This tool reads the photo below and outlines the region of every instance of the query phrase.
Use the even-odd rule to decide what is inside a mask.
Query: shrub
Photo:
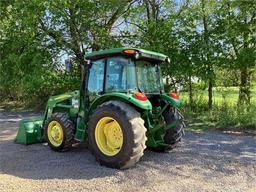
[[[225,107],[215,111],[215,114],[214,114],[219,126],[223,128],[224,127],[230,127],[248,129],[256,129],[256,106],[252,105],[248,106],[231,106]]]
[[[212,110],[208,110],[207,100],[201,97],[196,97],[194,101],[193,107],[189,106],[187,102],[185,102],[184,109],[186,118],[190,120],[190,122],[193,126],[193,129],[196,129],[195,125],[199,122],[205,126],[202,127],[206,128],[233,129],[252,129],[256,130],[256,105],[252,104],[249,106],[239,106],[229,103],[225,101],[217,104],[215,103]]]

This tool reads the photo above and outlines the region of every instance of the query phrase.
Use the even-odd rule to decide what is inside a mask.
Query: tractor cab
[[[148,51],[142,49],[122,48],[116,48],[114,49],[99,51],[87,54],[85,58],[90,63],[89,68],[88,79],[87,90],[91,101],[98,96],[108,93],[118,92],[119,93],[134,93],[138,92],[149,97],[152,95],[159,95],[164,92],[163,83],[162,81],[160,64],[164,63],[169,62],[170,59],[165,55],[159,53]]]

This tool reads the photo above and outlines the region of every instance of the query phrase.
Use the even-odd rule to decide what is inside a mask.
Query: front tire
[[[74,135],[75,129],[73,123],[70,119],[67,113],[53,113],[52,115],[47,121],[44,127],[45,134],[46,140],[50,148],[55,151],[65,151],[69,150],[72,146],[72,144],[74,139]]]
[[[88,133],[88,137],[89,149],[94,155],[97,161],[99,161],[101,165],[104,165],[109,167],[121,169],[125,169],[134,166],[139,160],[143,156],[143,152],[146,147],[145,143],[146,141],[146,129],[144,126],[144,122],[140,115],[134,108],[127,104],[119,101],[109,101],[101,105],[96,109],[91,117],[89,122]]]

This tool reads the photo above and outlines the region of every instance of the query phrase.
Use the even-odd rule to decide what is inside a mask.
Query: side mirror
[[[71,73],[73,68],[73,64],[71,59],[66,59],[65,62],[65,71],[69,73]]]

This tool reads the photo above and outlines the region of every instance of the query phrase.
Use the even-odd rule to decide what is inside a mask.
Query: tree
[[[239,96],[238,105],[245,104],[245,103],[249,104],[251,96],[250,93],[250,83],[253,71],[255,71],[256,61],[256,21],[256,5],[254,1],[229,1],[223,0],[222,5],[218,11],[218,20],[217,22],[219,35],[218,39],[222,42],[223,56],[222,63],[226,63],[226,68],[237,69],[240,71],[240,75]]]
[[[37,28],[37,19],[35,16],[38,10],[36,10],[31,6],[24,6],[24,4],[17,1],[5,1],[1,3],[1,41],[0,78],[0,83],[1,97],[8,97],[14,100],[19,99],[22,95],[23,90],[27,89],[32,83],[36,86],[42,81],[46,73],[46,68],[51,68],[51,59],[54,55],[54,51],[49,49],[49,47],[40,48],[42,39],[43,41],[43,36],[38,33]],[[27,80],[30,79],[30,82]]]
[[[60,76],[67,76],[61,72],[57,72],[61,67],[57,59],[60,54],[68,55],[74,58],[75,63],[80,66],[84,61],[84,56],[86,51],[93,50],[115,46],[120,44],[119,40],[112,34],[112,29],[118,19],[119,19],[128,12],[130,7],[135,2],[131,0],[121,1],[114,0],[84,1],[75,0],[47,1],[36,0],[28,1],[22,1],[15,0],[1,2],[1,19],[2,23],[1,38],[1,81],[0,79],[2,89],[10,90],[7,95],[14,95],[19,96],[13,91],[21,89],[25,90],[23,85],[29,83],[24,79],[35,77],[34,87],[43,87],[41,81],[36,84],[39,79],[44,79],[55,78],[55,72]],[[46,77],[42,77],[45,70]]]

